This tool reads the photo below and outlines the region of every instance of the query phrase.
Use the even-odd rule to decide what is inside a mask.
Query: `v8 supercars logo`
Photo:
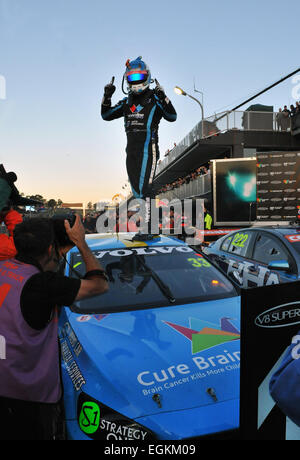
[[[227,342],[240,339],[240,332],[232,323],[229,318],[224,317],[220,319],[220,326],[208,322],[193,318],[190,318],[190,328],[189,328],[165,321],[165,323],[179,333],[186,337],[191,343],[193,355],[202,351]]]
[[[255,322],[256,326],[264,328],[278,328],[285,327],[293,325],[300,323],[300,302],[290,302],[292,303],[283,304],[267,310],[263,312],[255,318]]]

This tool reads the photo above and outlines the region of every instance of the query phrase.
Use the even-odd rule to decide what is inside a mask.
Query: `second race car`
[[[284,283],[298,280],[300,276],[300,228],[291,226],[281,227],[256,227],[241,229],[223,237],[212,243],[204,249],[204,253],[233,281],[243,288],[247,288],[275,284]]]

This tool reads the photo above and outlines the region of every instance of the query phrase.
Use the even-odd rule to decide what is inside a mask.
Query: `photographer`
[[[58,439],[57,429],[60,418],[62,387],[61,389],[58,337],[58,322],[59,306],[71,306],[74,301],[105,293],[108,289],[106,275],[99,262],[92,254],[85,241],[85,231],[78,214],[72,227],[68,220],[62,221],[60,227],[55,225],[52,219],[31,219],[16,226],[14,235],[14,239],[17,255],[14,259],[0,262],[0,336],[4,336],[6,343],[6,358],[0,360],[0,410],[1,420],[6,422],[0,428],[0,439],[11,440],[43,440]],[[72,279],[57,273],[61,257],[74,245],[79,249],[86,267],[86,276],[82,279]]]
[[[13,233],[16,225],[22,222],[22,217],[20,213],[15,210],[9,205],[9,206],[4,207],[0,213],[0,225],[3,221],[6,226],[8,234],[0,234],[0,260],[10,259],[16,255],[16,251],[13,238]]]
[[[22,222],[22,215],[13,208],[23,202],[31,201],[21,197],[15,185],[17,178],[16,174],[12,171],[7,173],[2,163],[0,166],[0,224],[5,223],[8,234],[0,234],[0,260],[10,259],[16,255],[16,251],[13,238],[13,232],[16,225]]]

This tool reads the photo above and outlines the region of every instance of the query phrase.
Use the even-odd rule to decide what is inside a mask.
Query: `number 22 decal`
[[[232,245],[235,246],[243,248],[245,244],[248,239],[248,234],[238,233],[234,236],[233,242],[232,240]]]

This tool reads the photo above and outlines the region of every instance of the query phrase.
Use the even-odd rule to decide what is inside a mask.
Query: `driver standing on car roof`
[[[114,85],[114,76],[110,84],[106,85],[104,89],[104,95],[101,107],[101,114],[103,119],[108,121],[122,117],[124,117],[125,130],[127,135],[127,144],[126,151],[127,155],[126,162],[127,172],[134,198],[146,198],[146,215],[145,222],[149,223],[150,206],[149,208],[150,200],[153,196],[152,183],[154,176],[159,155],[158,136],[158,129],[160,121],[162,117],[170,122],[174,122],[178,116],[171,102],[166,95],[163,89],[155,79],[156,85],[154,90],[150,88],[150,84],[153,82],[149,68],[140,56],[136,59],[131,61],[128,59],[126,63],[126,70],[122,80],[127,82],[128,96],[118,102],[115,106],[111,106],[111,99],[116,89]]]
[[[16,226],[14,233],[14,242],[18,254],[15,258],[0,262],[0,422],[0,440],[52,440],[60,438],[57,432],[60,420],[60,415],[62,390],[61,386],[58,339],[58,306],[71,306],[74,301],[105,293],[108,289],[107,277],[98,260],[94,256],[85,241],[85,230],[77,214],[73,227],[68,220],[62,223],[63,235],[68,243],[63,246],[60,242],[52,219],[31,219]],[[79,249],[87,270],[84,279],[69,278],[57,273],[61,257],[74,245]]]

